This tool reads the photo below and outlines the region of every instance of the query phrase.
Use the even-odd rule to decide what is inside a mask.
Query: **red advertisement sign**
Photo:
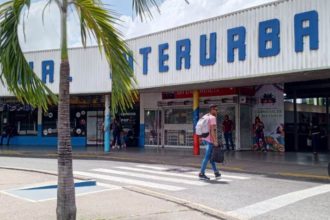
[[[208,89],[204,89],[200,90],[200,97],[223,96],[228,95],[242,94],[241,95],[253,96],[255,92],[253,87],[244,87],[242,88],[224,88]],[[162,99],[175,99],[192,98],[193,96],[193,91],[190,91],[186,90],[186,91],[166,92],[162,93]]]

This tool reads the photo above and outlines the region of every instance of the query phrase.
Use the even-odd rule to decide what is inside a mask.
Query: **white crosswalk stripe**
[[[159,170],[164,171],[168,169],[169,168],[155,166],[140,164],[142,165],[137,165],[137,167],[146,168],[157,170]]]
[[[170,172],[158,171],[142,169],[137,168],[127,167],[122,166],[120,167],[116,167],[119,169],[129,170],[132,171],[148,173],[156,174],[169,176],[173,176],[183,178],[196,179],[194,180],[198,179],[197,175],[191,175],[179,173]],[[231,180],[222,178],[221,180],[218,181],[223,181],[230,182]],[[180,182],[182,182],[181,179]]]
[[[221,177],[233,179],[244,180],[252,179],[250,177],[242,176],[226,175],[222,174]],[[191,172],[187,172],[193,174],[198,175],[199,171],[195,171]],[[211,176],[215,174],[208,172],[204,173],[208,176]]]
[[[87,172],[77,171],[74,172],[75,175],[79,175],[100,180],[104,180],[108,182],[114,182],[122,184],[130,185],[134,185],[153,188],[170,191],[175,191],[184,190],[192,186],[206,186],[215,182],[213,181],[226,183],[235,180],[246,180],[251,178],[246,176],[226,175],[222,175],[222,178],[218,180],[214,179],[214,173],[206,173],[212,179],[209,181],[200,181],[198,178],[198,171],[193,171],[190,169],[175,167],[166,167],[161,165],[159,166],[145,164],[141,164],[133,166],[120,166],[108,168],[98,168],[92,169]]]
[[[99,179],[106,180],[123,183],[127,184],[131,184],[141,186],[154,188],[166,190],[171,191],[176,191],[183,190],[186,188],[174,186],[170,185],[155,183],[150,182],[131,179],[113,176],[104,175],[87,172],[78,171],[74,171],[74,174],[89,177]]]
[[[149,175],[145,174],[141,174],[134,172],[127,172],[119,171],[108,169],[93,169],[93,171],[106,173],[123,175],[132,177],[145,178],[151,180],[155,180],[171,182],[180,183],[184,184],[202,186],[207,185],[207,183],[199,181],[195,181],[187,180],[176,178],[170,178],[166,177]]]
[[[156,166],[148,165],[140,164],[142,165],[137,165],[137,167],[146,168],[154,170],[164,171],[169,170],[169,168]],[[222,177],[227,178],[243,180],[245,180],[252,179],[250,177],[242,176],[226,175],[222,175]],[[186,172],[188,173],[198,175],[199,171],[193,171],[191,172]],[[207,172],[206,175],[211,176],[212,176],[215,174]]]

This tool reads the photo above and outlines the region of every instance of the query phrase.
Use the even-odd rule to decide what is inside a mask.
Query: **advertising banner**
[[[264,85],[256,87],[256,92],[255,96],[257,102],[253,110],[253,150],[272,151],[284,152],[285,148],[284,117],[284,88],[283,84],[275,84],[271,85]]]

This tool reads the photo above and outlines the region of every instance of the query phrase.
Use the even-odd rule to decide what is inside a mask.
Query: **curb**
[[[213,217],[222,220],[238,220],[237,218],[233,217],[222,211],[211,208],[207,206],[201,204],[195,203],[182,199],[172,196],[145,189],[133,186],[128,186],[120,188],[133,192],[149,196],[167,201],[172,202],[177,204],[188,208],[202,213]],[[57,172],[35,169],[29,169],[17,167],[12,167],[0,166],[0,169],[14,170],[18,171],[22,171],[40,173],[44,174],[57,176]],[[74,178],[80,180],[86,180],[84,181],[91,180],[88,178],[83,178],[75,175]]]
[[[238,219],[230,215],[225,212],[200,204],[192,202],[172,196],[141,188],[133,186],[128,186],[130,187],[122,187],[125,189],[133,192],[138,193],[156,198],[175,203],[177,204],[188,208],[202,213],[213,217],[222,220],[238,220]]]

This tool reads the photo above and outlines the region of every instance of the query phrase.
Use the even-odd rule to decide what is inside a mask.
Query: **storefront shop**
[[[14,98],[3,98],[0,102],[0,133],[4,132],[5,125],[13,126],[16,132],[10,142],[10,144],[32,146],[38,145],[49,146],[55,146],[57,143],[58,111],[57,106],[49,106],[48,111],[42,111],[41,109],[33,108],[29,105],[24,105],[20,103]],[[100,95],[92,95],[90,96],[71,96],[70,107],[70,120],[71,134],[73,145],[79,147],[91,146],[92,147],[104,147],[104,96]],[[127,146],[138,146],[138,142],[139,132],[138,128],[139,120],[139,104],[137,103],[135,107],[123,113],[118,113],[123,129],[122,136],[129,136]]]
[[[153,100],[153,102],[144,102],[140,109],[143,109],[142,118],[144,118],[144,137],[146,146],[177,147],[181,147],[192,148],[193,144],[193,120],[192,95],[192,91],[182,91],[178,92],[165,92],[156,94],[140,93],[144,100]],[[217,104],[219,110],[217,119],[218,129],[218,137],[225,145],[225,140],[223,136],[223,123],[226,114],[233,123],[233,137],[234,147],[236,150],[243,149],[251,149],[252,140],[251,137],[251,123],[254,89],[252,86],[247,88],[233,88],[211,89],[201,90],[200,111],[200,117],[208,112],[208,106],[211,104]]]
[[[124,130],[123,135],[129,136],[130,146],[182,147],[193,148],[197,142],[194,134],[194,124],[199,117],[207,112],[207,106],[212,103],[219,105],[218,126],[218,135],[224,144],[222,127],[223,119],[227,114],[233,125],[233,141],[235,150],[261,150],[260,143],[266,150],[281,151],[311,151],[311,142],[317,143],[320,151],[329,150],[329,87],[325,84],[330,78],[330,30],[327,26],[330,22],[330,4],[328,0],[280,0],[275,2],[159,32],[127,40],[135,61],[132,65],[137,81],[140,95],[139,102],[130,110],[119,114]],[[98,47],[69,49],[71,86],[70,91],[72,97],[70,119],[71,123],[73,146],[102,146],[104,141],[104,127],[110,123],[108,99],[111,95],[111,72],[104,56],[99,53]],[[0,108],[1,130],[5,122],[14,122],[18,129],[18,135],[13,140],[14,144],[56,145],[57,123],[57,107],[50,107],[48,113],[37,110],[10,100],[12,95],[0,84]],[[60,54],[60,50],[51,50],[25,53],[26,57],[37,74],[54,93],[58,93]],[[316,131],[310,129],[316,123],[320,131],[318,137],[310,135]],[[262,136],[257,125],[259,119],[263,124]]]
[[[1,131],[2,133],[5,126],[9,125],[15,128],[15,133],[10,143],[16,145],[27,145],[25,146],[36,145],[51,146],[57,144],[57,125],[58,121],[57,106],[49,106],[48,111],[42,111],[41,109],[33,108],[28,105],[23,105],[19,103],[13,98],[2,98],[0,105],[0,123]],[[102,96],[71,96],[70,115],[70,120],[71,134],[73,145],[79,147],[85,146],[91,142],[93,145],[102,144],[103,146],[103,129],[100,129],[103,123],[104,118],[103,109]],[[99,113],[99,117],[101,124],[94,123],[91,119],[95,112]]]

